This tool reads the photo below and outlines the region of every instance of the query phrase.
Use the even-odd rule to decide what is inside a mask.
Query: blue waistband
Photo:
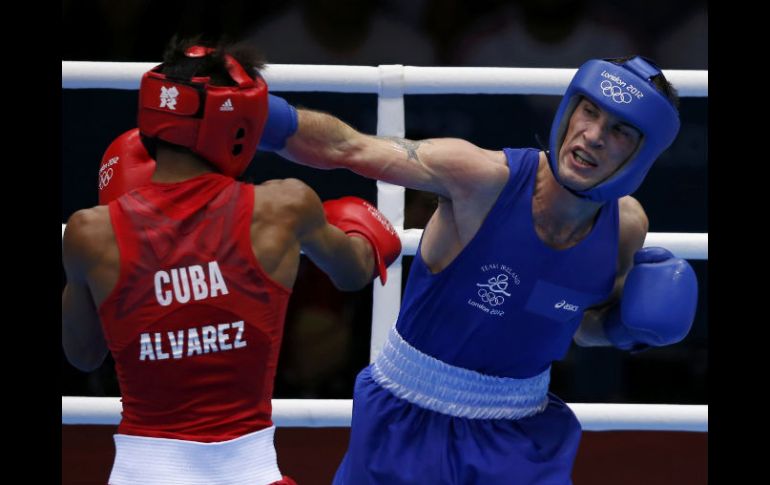
[[[394,326],[391,330],[381,352],[371,367],[371,375],[378,384],[400,398],[426,409],[457,417],[480,419],[519,419],[537,414],[545,409],[548,403],[547,395],[550,378],[550,367],[538,375],[523,379],[490,376],[448,364],[426,354],[413,347],[400,336]]]

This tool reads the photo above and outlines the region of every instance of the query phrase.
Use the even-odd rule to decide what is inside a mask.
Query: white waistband
[[[275,426],[228,441],[209,443],[172,439],[145,437],[120,434],[114,435],[116,455],[109,481],[109,485],[246,485],[265,485],[283,479],[277,465],[273,439]]]
[[[550,378],[550,367],[538,375],[523,379],[485,375],[471,370],[453,366],[421,352],[405,341],[393,326],[381,352],[371,367],[371,375],[378,384],[400,398],[424,408],[452,416],[479,419],[518,419],[537,414],[545,409],[548,403],[547,395]]]

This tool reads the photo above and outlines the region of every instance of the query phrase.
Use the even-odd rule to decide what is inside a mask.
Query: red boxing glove
[[[328,222],[342,230],[347,234],[357,234],[367,239],[373,247],[375,258],[375,268],[379,275],[383,286],[386,282],[387,276],[386,268],[401,254],[402,247],[400,239],[392,225],[380,211],[366,201],[357,197],[348,196],[339,199],[327,201],[323,204]]]
[[[156,162],[152,159],[142,143],[138,127],[124,133],[115,139],[106,150],[101,161],[98,178],[99,200],[99,205],[105,205],[131,190],[149,182],[155,170]]]

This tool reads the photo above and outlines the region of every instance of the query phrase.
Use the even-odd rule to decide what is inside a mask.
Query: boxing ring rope
[[[562,95],[577,69],[551,68],[445,67],[427,67],[392,65],[376,66],[300,65],[268,64],[262,72],[272,91],[366,93],[379,93],[382,85],[382,71],[393,68],[400,73],[405,94],[529,94]],[[112,62],[62,61],[62,89],[106,89],[138,90],[142,74],[160,62]],[[708,97],[708,70],[663,70],[665,75],[676,87],[681,97]]]
[[[648,233],[644,243],[644,247],[657,246],[663,246],[670,250],[674,255],[685,259],[698,260],[708,260],[708,233]],[[402,255],[414,256],[416,252],[418,244],[423,232],[423,229],[406,229],[398,228],[397,232],[402,242]],[[67,224],[62,224],[62,238]]]
[[[618,404],[570,403],[569,407],[574,411],[584,431],[614,431],[623,430],[646,431],[675,431],[708,432],[708,405]],[[347,399],[273,399],[273,421],[277,427],[349,427],[351,422],[352,400]],[[120,398],[104,397],[79,397],[63,396],[62,401],[62,424],[71,425],[119,425],[121,409]]]
[[[533,68],[425,67],[395,65],[363,66],[299,65],[272,64],[265,67],[263,74],[272,91],[374,93],[378,95],[377,135],[405,137],[404,94],[517,94],[562,95],[577,69]],[[570,404],[587,430],[620,429],[651,429],[707,431],[707,406],[604,404]],[[62,89],[114,89],[137,90],[143,73],[160,63],[62,61]],[[350,426],[350,400],[304,400],[274,400],[274,418],[278,426]],[[382,286],[378,279],[374,283],[372,329],[370,360],[374,360],[398,314],[401,298],[402,265],[400,256],[388,269],[388,286]],[[414,255],[423,229],[403,229],[405,188],[378,181],[378,207],[395,226],[403,242],[403,255]],[[118,398],[62,397],[62,424],[76,424],[77,420],[110,419],[109,425],[118,423],[120,408]],[[666,246],[677,256],[689,259],[708,259],[708,233],[649,233],[644,246]],[[708,97],[708,70],[663,70],[665,76],[677,87],[680,97]]]

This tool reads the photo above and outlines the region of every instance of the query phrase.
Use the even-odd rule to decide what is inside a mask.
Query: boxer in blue
[[[564,402],[548,391],[550,365],[564,356],[572,340],[583,346],[613,346],[633,351],[683,340],[692,325],[697,301],[697,280],[689,264],[662,248],[642,248],[649,222],[640,203],[631,197],[658,156],[674,141],[679,129],[676,92],[653,62],[638,56],[608,60],[589,60],[576,72],[555,115],[548,150],[524,149],[485,150],[461,139],[407,140],[363,135],[330,115],[293,108],[280,98],[271,98],[268,124],[276,152],[295,162],[323,169],[346,168],[364,176],[438,194],[440,203],[425,229],[413,262],[398,319],[377,359],[357,376],[349,449],[335,476],[335,485],[478,484],[568,484],[581,433],[577,418]]]

